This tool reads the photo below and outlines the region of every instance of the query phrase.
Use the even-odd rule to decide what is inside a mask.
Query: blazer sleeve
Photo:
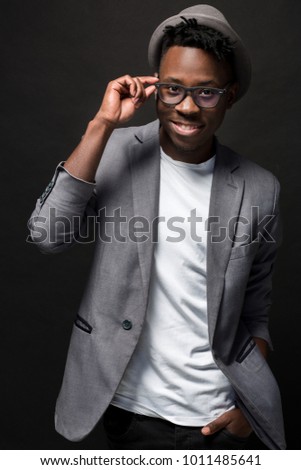
[[[35,208],[28,222],[28,227],[30,231],[29,241],[36,244],[41,251],[45,253],[55,253],[63,251],[69,248],[77,241],[84,239],[87,235],[88,219],[95,215],[95,207],[96,203],[95,190],[95,184],[84,181],[74,177],[65,169],[62,162],[57,167],[54,176],[43,193],[37,201]]]
[[[260,227],[257,234],[260,238],[260,244],[252,265],[246,291],[242,313],[242,319],[253,337],[258,337],[267,341],[272,350],[272,345],[268,328],[268,317],[269,311],[272,301],[272,278],[277,252],[282,239],[282,229],[279,208],[279,196],[280,186],[278,181],[274,176],[274,193],[273,206],[269,215],[268,213],[269,221],[265,226]]]

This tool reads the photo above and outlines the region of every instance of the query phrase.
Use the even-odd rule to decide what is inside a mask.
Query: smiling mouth
[[[200,130],[203,126],[201,125],[189,124],[171,121],[173,126],[177,133],[181,134],[182,135],[193,135],[199,132]]]

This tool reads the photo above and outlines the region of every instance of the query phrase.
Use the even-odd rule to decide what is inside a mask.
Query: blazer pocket
[[[91,334],[91,333],[93,329],[91,325],[83,318],[79,315],[77,315],[75,320],[74,322],[75,326],[82,330],[83,331],[89,334]]]
[[[256,344],[255,340],[251,337],[249,337],[242,348],[237,357],[236,360],[238,363],[242,363],[251,352],[254,348],[256,345]]]
[[[259,242],[256,240],[246,245],[242,245],[235,247],[233,247],[231,251],[230,260],[232,259],[236,259],[248,256],[255,254],[259,246]]]

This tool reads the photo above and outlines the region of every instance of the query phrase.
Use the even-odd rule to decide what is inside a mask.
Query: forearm
[[[43,194],[38,200],[36,206],[28,222],[28,226],[31,236],[29,241],[35,243],[43,252],[52,253],[58,252],[70,247],[73,243],[81,238],[86,236],[86,219],[88,214],[92,216],[94,213],[94,184],[82,181],[70,176],[60,164],[56,170],[45,196]]]
[[[155,90],[154,83],[158,82],[158,78],[149,76],[143,77],[133,77],[126,75],[110,82],[109,83],[100,108],[94,119],[89,124],[85,134],[77,147],[70,156],[65,165],[66,170],[72,175],[87,182],[93,182],[99,163],[108,140],[116,127],[126,122],[132,118],[137,110],[150,96]],[[146,89],[145,85],[150,85]]]
[[[100,118],[96,116],[93,120],[89,122],[87,129],[81,141],[69,157],[64,166],[69,173],[75,177],[85,181],[92,182],[95,180],[95,175],[104,150],[108,140],[113,132],[114,127]]]

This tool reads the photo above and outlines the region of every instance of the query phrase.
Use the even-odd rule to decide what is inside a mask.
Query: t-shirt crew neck
[[[163,148],[161,146],[160,150],[161,158],[176,166],[189,169],[192,170],[196,170],[205,171],[210,173],[213,172],[215,164],[216,155],[214,155],[207,160],[203,162],[199,163],[189,163],[181,160],[176,160],[174,159],[164,152]]]

